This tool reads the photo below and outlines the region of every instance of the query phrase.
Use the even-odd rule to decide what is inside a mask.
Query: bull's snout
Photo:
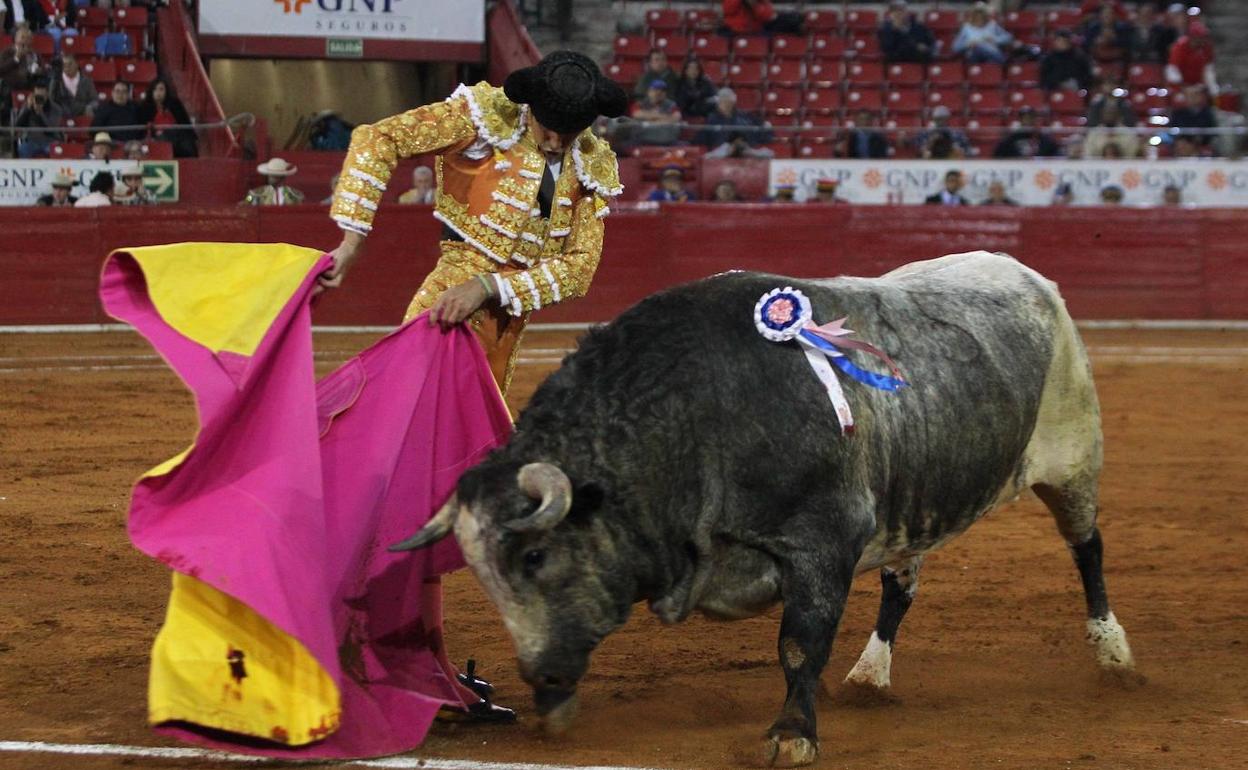
[[[578,702],[574,689],[561,689],[535,688],[534,697],[536,709],[541,719],[542,727],[547,734],[555,736],[561,735],[567,732],[576,715]]]
[[[534,688],[534,701],[538,715],[544,717],[557,709],[576,694],[574,688],[543,688]]]

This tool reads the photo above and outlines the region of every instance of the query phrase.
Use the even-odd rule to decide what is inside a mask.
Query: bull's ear
[[[605,489],[597,482],[590,481],[575,484],[571,510],[568,518],[583,518],[591,516],[601,508],[605,497]]]

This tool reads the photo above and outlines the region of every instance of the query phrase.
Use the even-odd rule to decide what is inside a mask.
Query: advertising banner
[[[210,0],[199,4],[199,30],[201,37],[263,36],[274,38],[300,37],[305,38],[379,39],[409,42],[426,41],[483,43],[485,38],[485,0]]]
[[[986,200],[990,183],[1000,180],[1008,197],[1022,206],[1050,206],[1059,187],[1068,184],[1073,205],[1097,205],[1103,189],[1114,185],[1123,191],[1123,206],[1160,206],[1166,186],[1178,187],[1183,204],[1202,207],[1248,207],[1248,163],[1218,159],[1164,160],[1024,160],[952,160],[944,161],[914,160],[776,159],[770,163],[769,192],[773,195],[777,185],[795,185],[798,201],[812,196],[818,179],[831,178],[839,181],[837,196],[856,204],[917,204],[944,189],[946,174],[951,170],[961,171],[964,186],[959,193],[974,205]]]
[[[110,171],[117,179],[117,186],[122,186],[120,175],[125,168],[133,168],[135,161],[62,160],[6,160],[0,161],[0,206],[35,206],[38,198],[51,192],[51,185],[55,174],[65,173],[76,181],[70,195],[76,197],[86,195],[92,178],[100,171]],[[143,169],[145,187],[158,202],[176,202],[178,198],[179,178],[177,161],[147,161],[139,164]]]

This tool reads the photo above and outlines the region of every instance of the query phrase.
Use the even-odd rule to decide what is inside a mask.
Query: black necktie
[[[554,198],[556,182],[548,161],[544,168],[538,194],[538,203],[540,211],[542,217],[549,219]]]

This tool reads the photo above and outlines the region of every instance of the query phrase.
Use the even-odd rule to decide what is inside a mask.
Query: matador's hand
[[[486,289],[480,281],[473,279],[447,290],[440,295],[431,309],[428,316],[430,324],[440,323],[443,328],[448,328],[465,320],[483,304],[487,298]]]

